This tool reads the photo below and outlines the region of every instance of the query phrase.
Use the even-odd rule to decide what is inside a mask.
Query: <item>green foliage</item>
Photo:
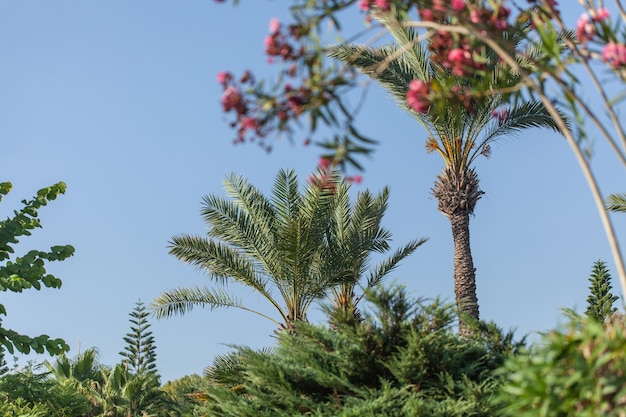
[[[492,372],[503,362],[506,355],[516,352],[520,344],[513,343],[511,334],[504,335],[492,325],[482,325],[474,330],[474,336],[469,339],[460,338],[453,327],[456,319],[453,307],[436,301],[430,304],[408,299],[402,287],[367,295],[373,306],[373,314],[364,313],[364,320],[357,325],[352,321],[337,323],[334,328],[297,322],[294,333],[281,332],[278,337],[278,345],[274,351],[256,351],[246,348],[238,348],[237,355],[238,366],[233,367],[232,381],[239,380],[239,385],[215,383],[205,391],[206,401],[199,410],[205,415],[220,416],[444,416],[491,416],[490,399],[499,382]]]
[[[9,369],[5,358],[5,353],[4,349],[1,345],[0,348],[0,377],[1,377],[7,373],[8,373]],[[0,320],[0,326],[1,324],[1,318]]]
[[[39,403],[35,404],[30,404],[21,398],[19,398],[12,402],[6,402],[0,403],[0,417],[12,417],[16,416],[25,417],[48,417],[52,414],[48,406]]]
[[[0,416],[9,415],[59,417],[76,417],[85,415],[90,409],[88,398],[68,385],[59,384],[49,377],[48,373],[35,373],[31,366],[19,372],[7,374],[0,378]]]
[[[152,332],[148,330],[151,326],[148,320],[148,313],[143,303],[139,300],[136,304],[134,311],[130,313],[131,331],[124,338],[126,345],[120,355],[124,358],[124,363],[131,373],[138,375],[151,373],[156,375],[156,348]]]
[[[141,372],[136,374],[130,371],[125,364],[119,364],[111,369],[99,363],[96,350],[91,348],[69,360],[64,354],[56,358],[54,363],[44,362],[54,379],[56,385],[89,399],[89,414],[94,416],[121,417],[141,415],[144,410],[148,415],[161,416],[167,415],[173,403],[169,396],[161,389],[158,375],[154,372]]]
[[[620,193],[618,194],[612,194],[608,196],[605,203],[607,208],[607,210],[615,212],[626,212],[626,193]]]
[[[214,308],[235,307],[256,313],[271,320],[283,328],[290,328],[295,321],[307,321],[307,311],[313,302],[325,296],[332,288],[348,296],[339,300],[351,309],[357,306],[353,289],[368,271],[368,263],[371,252],[385,253],[389,247],[390,233],[379,225],[387,205],[387,190],[375,197],[368,192],[360,194],[354,207],[349,204],[348,184],[339,180],[337,172],[322,171],[301,190],[294,170],[280,170],[276,177],[271,197],[266,197],[245,179],[233,174],[224,183],[230,198],[223,198],[213,195],[205,196],[202,214],[208,226],[207,237],[182,235],[173,238],[170,253],[185,262],[208,272],[219,288],[182,288],[166,292],[154,300],[154,310],[158,318],[184,313],[196,306]],[[249,308],[225,290],[229,283],[236,283],[252,289],[268,301],[281,316],[278,320]],[[408,244],[372,270],[366,286],[375,285],[403,259],[417,249],[425,240],[418,240]]]
[[[193,411],[199,400],[198,395],[203,387],[206,385],[206,379],[196,374],[188,375],[173,381],[169,381],[163,385],[162,390],[168,394],[172,399],[174,403],[173,407],[173,415],[185,417],[193,415]]]
[[[411,110],[407,102],[407,94],[411,80],[433,82],[439,86],[438,91],[452,91],[460,85],[465,86],[469,80],[454,76],[448,69],[434,63],[426,44],[421,41],[417,28],[410,23],[407,15],[400,13],[375,13],[374,17],[379,20],[394,38],[395,43],[376,47],[348,44],[340,44],[329,49],[329,57],[338,59],[380,83],[394,98],[403,109],[409,111],[428,132],[427,148],[429,152],[436,150],[443,158],[446,165],[460,172],[470,167],[475,159],[481,155],[489,156],[491,143],[505,136],[530,128],[547,128],[558,131],[557,125],[540,101],[521,102],[508,109],[506,118],[499,120],[493,117],[493,112],[506,102],[502,94],[489,94],[479,99],[475,98],[470,108],[453,97],[443,94],[426,115]],[[492,85],[500,78],[512,77],[510,71],[495,70],[491,76],[475,77],[477,82]]]
[[[589,288],[590,294],[587,299],[587,308],[585,313],[590,317],[594,318],[601,322],[603,322],[611,315],[617,311],[617,308],[613,307],[614,302],[618,300],[618,297],[612,294],[611,276],[606,266],[605,262],[598,260],[594,265],[589,280],[591,284]]]
[[[30,236],[32,230],[42,227],[38,218],[38,210],[59,195],[65,193],[66,185],[61,182],[52,186],[41,189],[32,200],[22,200],[23,207],[18,211],[14,211],[14,215],[0,222],[0,261],[5,261],[4,265],[0,265],[0,291],[9,291],[21,293],[25,289],[33,288],[39,290],[43,287],[60,288],[62,281],[53,275],[46,273],[45,262],[61,261],[73,255],[75,249],[69,245],[51,247],[50,251],[42,251],[32,250],[20,257],[13,257],[15,245],[19,244],[19,238],[23,236]],[[69,346],[61,339],[52,339],[47,335],[32,337],[22,335],[13,330],[0,328],[0,343],[11,353],[16,351],[27,354],[32,350],[40,354],[46,351],[53,356],[69,350]],[[0,184],[0,199],[11,190],[11,183],[5,182]],[[6,315],[6,308],[0,303],[0,314]]]
[[[133,374],[127,370],[125,364],[119,364],[113,368],[104,372],[104,381],[101,388],[96,391],[96,400],[102,412],[101,416],[119,417],[149,415],[166,416],[172,405],[172,401],[166,393],[160,389],[159,377],[155,373]]]
[[[527,417],[564,417],[568,416],[587,417],[623,417],[626,405],[626,322],[623,316],[616,314],[607,319],[603,324],[594,318],[577,316],[572,313],[568,324],[561,329],[552,331],[544,335],[542,341],[526,354],[510,358],[500,372],[506,380],[498,399],[498,403],[503,409],[503,416]]]

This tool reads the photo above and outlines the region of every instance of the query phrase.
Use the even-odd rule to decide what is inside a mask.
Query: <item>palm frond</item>
[[[403,108],[407,108],[406,103],[406,95],[410,82],[414,79],[421,79],[420,71],[415,69],[408,58],[404,55],[398,52],[397,48],[393,46],[382,46],[373,48],[354,45],[338,45],[329,49],[329,56],[340,60],[345,63],[358,69],[366,75],[378,81],[390,92]],[[394,60],[389,58],[394,56]]]
[[[227,354],[215,356],[212,365],[206,368],[203,372],[204,376],[213,382],[231,388],[242,383],[243,377],[242,373],[243,369],[240,356],[237,352],[231,352]]]
[[[484,144],[491,142],[505,135],[517,134],[523,130],[531,128],[548,128],[557,132],[561,132],[555,120],[549,113],[545,106],[539,101],[529,101],[521,103],[509,110],[507,115],[501,121],[495,120],[491,127],[486,130],[481,142]],[[559,112],[560,117],[565,121],[567,126],[569,126],[568,119],[563,113]]]
[[[196,286],[187,288],[180,288],[166,291],[154,299],[150,307],[153,313],[157,319],[168,318],[177,315],[183,315],[191,311],[195,307],[209,308],[211,310],[218,308],[236,308],[251,312],[270,320],[277,324],[281,323],[262,313],[245,306],[240,299],[236,299],[222,289],[212,289]]]
[[[215,237],[244,250],[248,254],[256,258],[268,272],[279,273],[275,269],[279,264],[272,249],[275,245],[278,238],[275,231],[276,227],[275,205],[244,178],[233,173],[224,182],[224,187],[232,199],[228,200],[214,196],[207,196],[204,200],[203,217],[209,226],[209,236]]]
[[[173,236],[170,245],[170,253],[180,260],[208,273],[220,283],[225,283],[227,279],[232,278],[245,284],[252,282],[260,281],[257,275],[257,269],[251,259],[245,256],[238,250],[218,241],[198,236],[188,235]]]
[[[287,227],[291,221],[299,216],[300,202],[301,198],[299,188],[299,184],[295,170],[290,170],[286,171],[281,169],[278,173],[274,182],[272,193],[272,201],[275,212],[276,221],[283,227]]]
[[[616,194],[612,194],[607,197],[605,203],[607,210],[614,212],[626,212],[626,193],[620,193]]]
[[[400,261],[410,255],[429,239],[423,238],[421,239],[412,241],[395,251],[394,254],[379,264],[369,275],[367,279],[367,288],[371,288],[379,284],[384,277],[385,277],[397,267]]]
[[[405,16],[398,12],[394,13],[381,13],[375,12],[374,17],[386,27],[389,32],[394,38],[403,56],[405,57],[410,68],[417,73],[417,79],[424,80],[431,78],[433,70],[426,49],[421,41],[419,41],[419,34],[416,27],[412,26]]]

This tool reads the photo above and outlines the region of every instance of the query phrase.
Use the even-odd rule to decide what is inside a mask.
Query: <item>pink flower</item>
[[[475,10],[472,10],[470,13],[470,18],[471,22],[475,24],[479,24],[481,21],[481,16],[479,12]]]
[[[437,11],[444,12],[447,10],[446,5],[446,0],[433,0],[433,4],[432,6],[433,10]]]
[[[613,42],[608,42],[602,50],[602,59],[614,68],[616,68],[626,64],[626,47],[622,44],[617,43]]]
[[[232,80],[232,74],[226,71],[222,71],[218,73],[217,78],[218,83],[223,84],[225,84]]]
[[[371,6],[369,0],[361,0],[361,1],[359,4],[359,8],[363,11],[369,11]]]
[[[428,98],[429,89],[429,85],[421,80],[412,80],[409,85],[409,89],[407,92],[407,103],[411,109],[419,113],[425,114],[428,112],[430,105]]]
[[[270,34],[274,34],[278,32],[280,30],[281,24],[278,18],[272,18],[269,23],[269,30]]]
[[[584,12],[580,17],[577,22],[576,28],[577,36],[580,42],[585,43],[590,40],[592,40],[596,33],[596,29],[589,16]]]
[[[606,20],[610,17],[610,13],[608,9],[605,8],[601,8],[596,11],[594,17],[593,15],[593,20],[596,21],[602,21]]]
[[[452,49],[448,54],[448,60],[451,62],[456,63],[460,63],[462,62],[464,58],[465,52],[463,49],[457,48],[456,49]]]
[[[471,52],[467,50],[459,48],[456,48],[449,51],[448,56],[447,62],[444,62],[444,65],[452,69],[452,74],[458,76],[463,76],[467,75],[467,68],[472,68],[474,63],[473,61]]]
[[[319,162],[318,163],[318,167],[323,170],[327,170],[330,168],[332,161],[331,159],[327,158],[320,158]]]
[[[363,179],[362,175],[356,175],[354,176],[348,176],[345,178],[347,182],[353,183],[359,185],[362,183]]]
[[[424,9],[420,8],[419,11],[420,16],[423,21],[433,21],[434,19],[434,15],[432,10],[428,9]]]
[[[246,130],[256,130],[258,127],[258,120],[254,118],[252,118],[248,116],[243,116],[240,121],[242,129],[245,131]]]
[[[509,114],[509,113],[508,109],[502,109],[498,110],[493,110],[492,115],[498,122],[502,123],[508,118]]]
[[[376,6],[382,10],[388,11],[390,9],[390,5],[389,0],[375,0],[375,2]]]
[[[452,0],[451,3],[452,8],[457,11],[461,11],[465,9],[465,0]]]
[[[235,87],[229,86],[225,91],[221,99],[221,102],[223,106],[224,111],[227,112],[238,107],[242,105],[243,96],[239,90]]]

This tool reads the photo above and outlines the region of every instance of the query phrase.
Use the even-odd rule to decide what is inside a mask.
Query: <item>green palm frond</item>
[[[367,288],[371,288],[380,284],[381,280],[394,270],[402,260],[413,253],[423,244],[428,240],[426,239],[420,239],[418,240],[414,240],[410,242],[402,247],[397,249],[394,254],[379,264],[369,275],[367,279]]]
[[[153,300],[151,307],[154,315],[158,318],[166,318],[178,315],[183,315],[190,311],[195,307],[209,308],[211,310],[218,308],[236,308],[255,313],[272,321],[277,324],[281,323],[268,316],[255,310],[246,307],[241,300],[233,297],[222,289],[213,289],[197,287],[181,288],[175,289],[164,292]]]
[[[329,49],[328,55],[332,58],[338,59],[349,65],[358,69],[364,74],[376,80],[386,87],[393,96],[400,101],[404,101],[408,90],[409,83],[418,77],[418,72],[413,69],[408,59],[402,54],[398,55],[398,49],[393,46],[367,47],[355,45],[338,45]],[[393,56],[396,59],[389,59]]]
[[[505,135],[517,134],[523,130],[531,128],[548,128],[557,132],[560,131],[558,126],[545,107],[540,101],[529,101],[521,103],[509,110],[505,118],[501,121],[495,120],[491,127],[486,130],[482,139],[482,143],[488,143],[496,139]],[[569,127],[566,116],[560,112],[560,117],[564,120]]]
[[[301,198],[298,179],[295,170],[280,170],[277,175],[275,180],[272,192],[272,202],[275,209],[275,219],[281,227],[287,227],[299,214],[301,202]]]
[[[366,75],[378,81],[396,100],[402,108],[411,112],[426,129],[432,139],[438,143],[438,147],[429,146],[430,150],[438,150],[446,164],[458,170],[467,169],[476,156],[482,153],[487,153],[486,144],[506,134],[516,133],[524,129],[535,127],[546,127],[558,131],[558,127],[543,105],[538,101],[524,102],[513,107],[504,121],[496,123],[491,115],[502,103],[502,98],[499,94],[484,98],[469,112],[454,106],[443,105],[428,114],[418,114],[409,109],[406,100],[406,96],[410,82],[415,79],[426,81],[435,78],[443,86],[450,84],[451,76],[446,69],[431,65],[424,42],[418,42],[419,38],[417,29],[409,24],[401,14],[385,13],[373,14],[388,30],[395,40],[395,45],[388,45],[372,47],[342,44],[331,48],[328,55],[356,68]],[[528,23],[523,23],[509,33],[503,33],[504,39],[517,46],[524,38],[524,34],[530,29]],[[496,70],[492,75],[495,81],[508,79],[513,84],[518,83],[520,75],[513,74],[505,65],[496,65]],[[537,47],[529,50],[526,58],[530,63],[541,58],[541,48]],[[564,31],[558,35],[561,43],[566,39],[571,39],[572,33]],[[567,122],[564,115],[559,115]],[[458,137],[462,141],[457,143]],[[496,60],[495,56],[490,59]]]
[[[398,47],[399,51],[406,60],[406,66],[416,73],[415,79],[426,80],[432,77],[433,73],[433,69],[428,58],[427,52],[423,42],[419,42],[419,34],[416,28],[410,25],[408,21],[399,13],[375,13],[374,17],[385,26],[394,39]]]
[[[354,285],[368,269],[371,254],[388,251],[391,233],[380,224],[387,207],[389,192],[387,188],[375,197],[368,191],[358,194],[355,205],[350,204],[349,185],[340,179],[338,172],[318,171],[316,181],[307,182],[301,191],[295,171],[281,170],[276,177],[270,199],[265,197],[244,179],[233,174],[224,182],[229,199],[210,195],[204,198],[202,215],[209,227],[207,236],[182,235],[173,237],[170,243],[170,253],[179,259],[205,272],[218,285],[218,289],[194,288],[172,290],[164,293],[153,301],[153,313],[159,318],[185,313],[195,306],[214,308],[233,307],[259,314],[288,329],[294,321],[306,321],[307,311],[312,303],[328,294],[330,290],[342,285]],[[266,299],[279,312],[282,323],[246,306],[223,288],[232,281],[252,289]]]
[[[352,206],[344,193],[337,193],[338,202],[329,236],[333,243],[328,249],[336,251],[329,255],[328,260],[336,258],[333,264],[328,263],[329,274],[333,274],[337,279],[338,286],[333,289],[332,296],[334,305],[348,311],[354,310],[360,299],[353,291],[370,268],[371,257],[373,253],[386,253],[389,249],[389,242],[392,236],[388,230],[382,226],[382,220],[388,205],[389,193],[389,188],[385,187],[378,195],[374,196],[367,190],[358,194]],[[375,285],[396,267],[401,260],[415,251],[426,239],[411,242],[406,246],[398,250],[390,259],[385,262],[374,271],[370,272],[371,285]]]
[[[206,223],[210,225],[208,235],[240,249],[260,262],[267,271],[274,274],[279,272],[273,269],[278,265],[274,256],[272,249],[276,244],[275,219],[275,207],[257,188],[247,182],[245,178],[232,174],[223,182],[230,199],[226,199],[212,195],[204,197],[204,206],[201,213]]]
[[[614,212],[626,212],[626,193],[620,193],[616,194],[612,194],[607,197],[605,203],[607,210]]]
[[[243,368],[239,354],[236,352],[231,352],[224,355],[216,355],[211,366],[207,367],[203,372],[204,376],[212,382],[226,386],[231,388],[242,383],[243,377],[242,373]]]
[[[266,293],[267,277],[259,273],[259,268],[252,258],[238,250],[221,242],[197,236],[184,235],[172,237],[170,253],[179,259],[209,273],[217,282],[223,284],[230,280],[234,280],[242,284],[253,288],[263,294]]]

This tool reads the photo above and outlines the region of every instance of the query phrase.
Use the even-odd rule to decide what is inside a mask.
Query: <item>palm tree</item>
[[[388,206],[389,188],[385,187],[376,197],[368,190],[357,194],[355,202],[351,204],[349,194],[349,187],[343,186],[337,188],[335,209],[333,213],[329,236],[330,250],[337,252],[329,259],[340,259],[341,265],[332,265],[331,270],[342,271],[341,284],[331,288],[331,298],[335,312],[341,312],[343,316],[350,315],[360,321],[361,316],[357,306],[365,291],[378,285],[399,263],[403,259],[412,253],[427,240],[425,239],[413,240],[406,245],[398,249],[389,257],[373,268],[369,267],[373,253],[385,253],[390,249],[389,242],[393,236],[381,223]],[[359,296],[355,291],[358,285],[363,287],[363,291]],[[364,284],[360,283],[367,274]]]
[[[491,143],[507,135],[527,128],[538,127],[558,128],[542,104],[537,101],[522,102],[509,109],[505,117],[495,118],[494,114],[503,103],[502,95],[494,94],[474,103],[468,108],[452,104],[432,106],[427,113],[417,113],[407,105],[407,93],[412,80],[430,81],[435,80],[441,85],[451,85],[454,79],[449,70],[431,60],[427,48],[419,39],[417,30],[409,25],[400,15],[391,13],[374,14],[395,38],[396,44],[376,47],[342,44],[331,49],[330,56],[341,60],[381,83],[397,100],[402,108],[410,112],[428,132],[426,147],[428,152],[436,151],[443,157],[444,167],[436,181],[432,192],[438,202],[438,209],[450,220],[454,245],[454,288],[457,305],[461,314],[460,332],[468,336],[469,332],[462,317],[479,319],[479,308],[476,293],[475,270],[471,253],[469,226],[470,215],[474,213],[475,205],[483,193],[479,187],[479,182],[473,163],[479,155],[489,156]],[[494,78],[503,73],[495,71]]]
[[[104,373],[104,382],[100,391],[99,403],[102,410],[100,417],[127,417],[157,415],[166,415],[168,410],[173,408],[173,401],[167,393],[160,389],[159,377],[154,373],[142,373],[135,375],[128,370],[125,364],[121,363]]]
[[[338,295],[343,287],[350,296],[344,303],[356,306],[349,288],[353,288],[366,268],[369,251],[383,252],[387,250],[389,235],[378,223],[386,207],[386,195],[374,200],[365,193],[355,211],[361,218],[349,221],[348,185],[340,181],[337,172],[319,172],[317,179],[308,182],[301,193],[296,173],[292,170],[280,170],[276,177],[271,197],[267,197],[243,178],[234,174],[225,180],[225,188],[230,198],[209,195],[204,198],[203,217],[208,226],[208,237],[183,235],[172,238],[170,253],[183,261],[207,272],[219,288],[196,287],[175,289],[165,292],[154,300],[153,309],[158,318],[184,313],[196,306],[213,308],[234,307],[249,311],[265,317],[284,329],[290,329],[295,321],[307,321],[307,310],[313,302],[322,298],[332,289]],[[274,318],[248,307],[222,288],[228,283],[237,283],[254,290],[268,301],[279,314],[280,318]],[[413,252],[424,241],[413,241],[401,249],[371,274],[368,284],[375,284],[403,258]],[[349,254],[344,251],[353,249],[354,253]]]
[[[84,396],[85,396],[92,406],[92,411],[96,411],[100,408],[99,393],[105,378],[106,368],[99,362],[96,348],[90,348],[70,359],[64,354],[57,357],[54,362],[44,361],[43,363],[53,377],[59,384],[71,387]]]

